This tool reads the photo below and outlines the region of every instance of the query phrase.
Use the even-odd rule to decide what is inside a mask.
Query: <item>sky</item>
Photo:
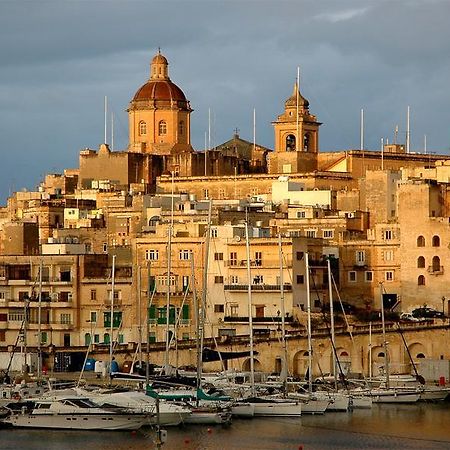
[[[79,152],[85,148],[97,149],[104,140],[104,97],[108,96],[109,114],[114,114],[114,150],[125,150],[128,142],[127,106],[136,91],[149,78],[149,63],[159,47],[169,62],[170,77],[184,92],[194,110],[191,116],[191,138],[194,149],[203,150],[211,111],[212,145],[217,145],[231,138],[236,127],[243,139],[253,141],[253,109],[256,113],[256,140],[260,144],[273,149],[274,135],[271,123],[284,110],[284,102],[291,94],[299,66],[301,92],[310,102],[310,111],[321,123],[319,143],[321,152],[360,148],[360,111],[364,108],[365,148],[379,151],[382,139],[392,142],[398,125],[398,142],[405,142],[407,106],[411,112],[411,151],[424,152],[425,144],[429,153],[450,154],[450,0],[239,0],[185,0],[181,1],[87,0],[0,0],[0,205],[12,192],[35,188],[47,173],[61,173],[66,168],[77,168]]]

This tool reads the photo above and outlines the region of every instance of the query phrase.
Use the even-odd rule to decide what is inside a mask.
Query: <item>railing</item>
[[[111,302],[111,299],[109,298],[105,298],[103,302],[104,306],[110,308],[112,303],[113,303],[113,307],[117,307],[122,306],[122,299],[114,299],[113,302]]]
[[[283,319],[279,316],[271,316],[269,317],[252,317],[252,322],[259,323],[281,323]],[[248,323],[249,319],[248,317],[242,316],[225,316],[224,318],[224,322],[243,322]],[[285,317],[285,322],[289,323],[293,322],[293,316],[289,316]]]
[[[251,287],[251,291],[281,291],[281,285],[277,284],[273,285],[269,284],[252,284]],[[248,284],[243,285],[239,284],[227,284],[223,286],[225,291],[238,291],[243,292],[248,290]],[[289,282],[283,285],[284,291],[292,291],[292,286]]]
[[[442,275],[444,272],[444,267],[442,266],[428,266],[428,267],[427,271],[432,275]]]

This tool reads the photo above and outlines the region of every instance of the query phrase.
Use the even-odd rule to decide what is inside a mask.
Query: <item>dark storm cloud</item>
[[[192,140],[195,148],[203,149],[209,108],[213,118],[213,143],[220,143],[230,138],[236,126],[242,137],[252,140],[253,107],[257,109],[257,142],[273,148],[273,131],[270,124],[283,109],[284,101],[291,93],[298,66],[301,70],[301,90],[311,103],[311,110],[322,123],[320,142],[323,151],[359,147],[359,110],[364,107],[366,119],[366,148],[379,149],[381,137],[391,139],[396,124],[404,137],[406,106],[411,105],[412,149],[421,150],[423,135],[427,134],[429,149],[443,153],[449,148],[450,91],[448,87],[450,68],[450,32],[447,21],[450,16],[450,2],[437,0],[281,1],[22,1],[0,1],[0,143],[3,161],[0,182],[0,194],[3,198],[11,188],[33,187],[45,173],[77,166],[79,149],[86,147],[96,148],[103,140],[103,98],[106,94],[115,116],[115,147],[124,149],[127,143],[127,119],[125,110],[131,97],[148,76],[149,62],[159,45],[169,60],[171,77],[185,92],[195,110],[192,116]]]

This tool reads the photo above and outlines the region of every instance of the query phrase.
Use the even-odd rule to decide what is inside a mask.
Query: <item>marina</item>
[[[370,448],[377,449],[447,449],[450,444],[450,432],[448,428],[450,417],[450,408],[448,403],[431,404],[420,403],[413,405],[375,405],[371,410],[357,410],[346,413],[328,413],[324,415],[306,416],[299,418],[281,418],[244,420],[236,419],[227,427],[194,425],[169,428],[167,441],[161,448],[170,449],[202,450],[237,449],[297,450],[301,447],[305,450],[350,449]],[[113,445],[116,450],[151,448],[156,448],[154,441],[155,433],[151,428],[143,428],[136,432],[116,432],[56,431],[42,430],[0,429],[0,439],[4,450],[23,448],[32,450],[49,449],[85,450],[108,448]]]

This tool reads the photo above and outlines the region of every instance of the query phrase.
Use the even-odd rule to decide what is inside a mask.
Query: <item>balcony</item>
[[[427,272],[431,275],[435,275],[435,276],[444,274],[444,267],[442,266],[428,266]]]
[[[274,285],[270,284],[255,284],[251,285],[251,292],[277,292],[281,291],[281,285],[277,284]],[[223,286],[225,291],[246,292],[248,291],[248,284],[227,284]],[[289,283],[285,283],[283,286],[284,291],[291,292],[292,290],[292,285]]]
[[[253,317],[252,320],[253,323],[281,323],[283,319],[279,316],[271,316],[269,317]],[[225,316],[223,320],[229,323],[248,323],[249,318],[244,316]],[[286,323],[293,323],[293,316],[288,316],[284,318]]]
[[[113,302],[113,307],[116,308],[122,306],[122,299],[118,298],[120,299],[114,299]],[[111,308],[111,300],[110,298],[106,298],[105,300],[104,298],[103,305],[107,308]]]

